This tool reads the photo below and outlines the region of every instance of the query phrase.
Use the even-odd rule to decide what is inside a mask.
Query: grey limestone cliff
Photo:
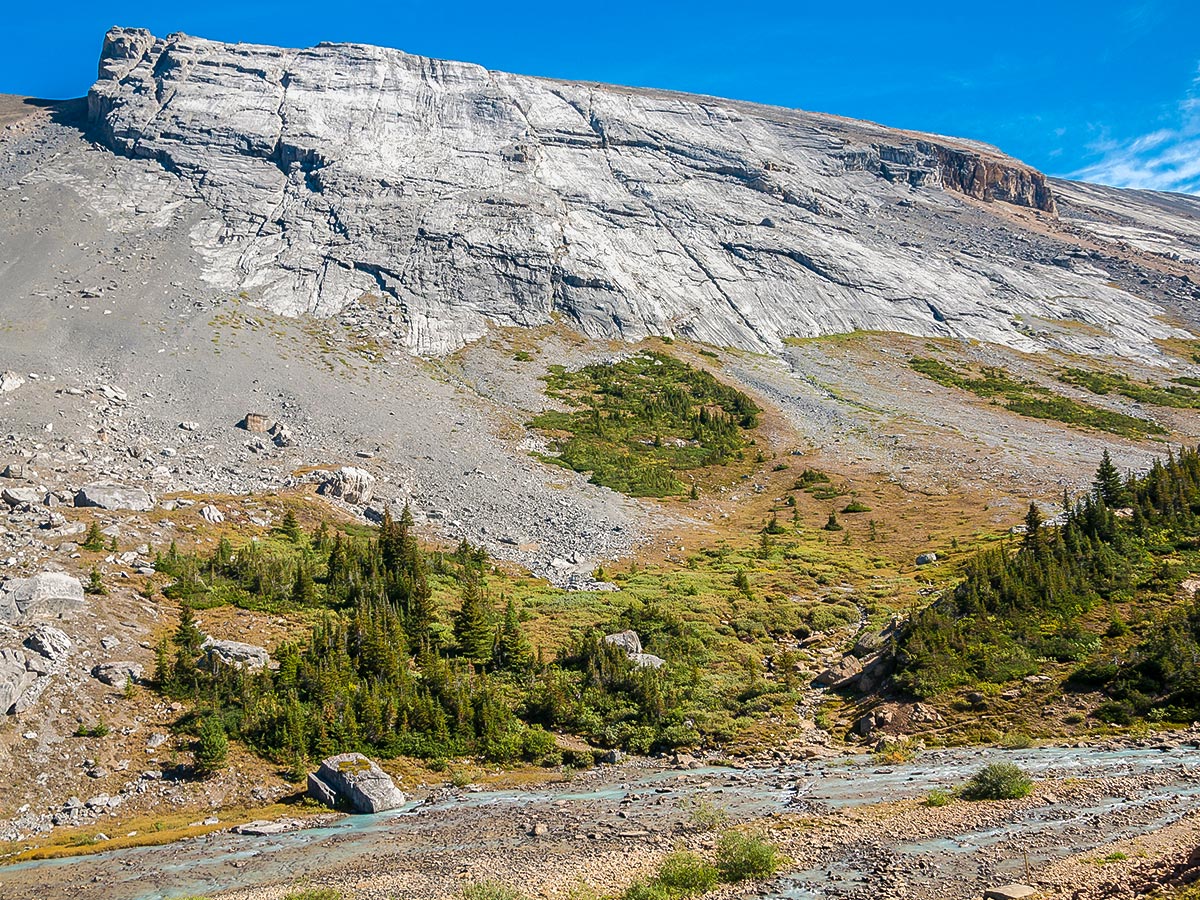
[[[482,335],[491,325],[540,325],[558,315],[592,337],[634,339],[657,333],[761,351],[777,349],[785,338],[864,329],[969,337],[1033,348],[1023,318],[1078,319],[1110,335],[1105,351],[1134,352],[1171,333],[1157,306],[1094,270],[1081,271],[1025,257],[1003,205],[1036,217],[1056,216],[1054,191],[1043,175],[983,144],[898,131],[836,117],[696,96],[524,77],[362,45],[322,44],[304,51],[215,42],[178,34],[159,39],[144,30],[115,28],[106,38],[87,116],[92,137],[117,154],[152,160],[178,176],[180,192],[208,208],[190,236],[209,282],[283,314],[333,314],[367,292],[392,304],[398,337],[414,352],[440,355]]]

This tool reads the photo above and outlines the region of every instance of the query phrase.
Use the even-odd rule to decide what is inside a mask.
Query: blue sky
[[[16,2],[6,17],[5,52],[0,57],[0,92],[58,98],[84,94],[92,79],[103,33],[112,23],[146,27],[161,35],[177,30],[221,40],[307,46],[322,40],[366,42],[528,74],[670,88],[829,112],[896,126],[984,140],[1050,173],[1113,184],[1200,193],[1200,0],[927,3],[736,0],[691,3],[465,2],[459,0],[322,2],[119,2]]]

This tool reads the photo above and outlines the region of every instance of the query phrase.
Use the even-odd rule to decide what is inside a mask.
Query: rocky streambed
[[[13,865],[0,869],[0,895],[13,900],[102,897],[106,900],[146,900],[202,894],[265,900],[281,897],[299,883],[335,886],[351,897],[451,897],[466,883],[493,877],[533,895],[564,895],[583,881],[600,891],[616,892],[676,846],[711,847],[716,836],[695,826],[697,804],[726,811],[732,822],[762,823],[793,860],[790,871],[752,892],[772,898],[945,897],[981,896],[984,887],[1010,880],[1028,880],[1053,895],[1071,896],[1091,883],[1111,879],[1124,863],[1164,854],[1200,833],[1200,752],[1185,742],[1150,746],[928,751],[909,763],[882,766],[869,757],[828,758],[734,767],[666,768],[644,762],[598,768],[568,781],[507,790],[439,789],[386,813],[345,818],[326,826],[269,836],[216,833],[174,844]],[[931,790],[959,784],[982,765],[999,760],[1014,761],[1040,780],[1034,795],[1023,801],[926,807],[917,802]],[[1118,843],[1133,852],[1109,852]]]

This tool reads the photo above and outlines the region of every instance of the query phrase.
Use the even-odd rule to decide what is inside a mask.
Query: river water
[[[116,900],[161,900],[300,879],[363,857],[396,853],[398,847],[436,835],[441,821],[460,849],[503,852],[517,843],[497,837],[496,823],[524,820],[550,809],[614,810],[627,796],[669,798],[664,817],[700,796],[738,818],[754,818],[782,812],[819,813],[922,795],[933,789],[957,786],[986,762],[1013,761],[1036,778],[1111,777],[1157,774],[1159,783],[1135,797],[1105,796],[1086,806],[1051,803],[1025,811],[1017,825],[1025,835],[1053,836],[1053,840],[1036,841],[1035,863],[1053,853],[1136,835],[1170,823],[1200,805],[1200,751],[1185,749],[1032,748],[1027,750],[963,749],[925,752],[909,763],[882,766],[868,756],[813,760],[793,765],[745,769],[711,768],[684,771],[604,769],[580,783],[554,783],[523,790],[480,791],[418,802],[383,814],[346,817],[330,825],[269,837],[244,836],[221,832],[160,847],[135,848],[64,859],[27,862],[0,868],[0,895],[7,900],[78,900],[85,896]],[[888,848],[896,856],[926,860],[918,871],[933,877],[975,853],[1012,838],[1013,823]],[[787,875],[766,896],[796,900],[853,896],[868,860],[842,859],[834,865]],[[1154,814],[1124,815],[1143,807]],[[479,827],[462,829],[463,822],[476,822]]]

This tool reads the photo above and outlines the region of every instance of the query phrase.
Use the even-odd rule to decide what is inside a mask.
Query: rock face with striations
[[[367,46],[336,44],[289,50],[116,28],[105,39],[98,80],[89,93],[89,127],[96,140],[119,154],[156,161],[179,178],[179,196],[199,198],[209,213],[190,233],[208,280],[282,314],[333,314],[368,293],[390,305],[398,339],[419,354],[442,354],[482,335],[492,325],[539,326],[558,314],[592,337],[634,339],[657,333],[761,351],[777,350],[787,337],[870,329],[992,340],[1028,350],[1039,345],[1021,317],[1076,318],[1112,336],[1083,348],[1088,352],[1151,352],[1152,340],[1173,335],[1154,304],[1116,287],[1108,277],[1022,259],[1017,238],[995,252],[973,250],[973,239],[1004,218],[979,212],[981,203],[1013,204],[1053,218],[1056,198],[1044,175],[983,144],[906,132],[824,115],[689,95],[524,77]]]
[[[28,578],[10,579],[0,584],[0,622],[14,623],[38,617],[59,617],[81,610],[86,604],[82,583],[79,579],[64,573],[43,572]]]
[[[380,812],[399,807],[405,802],[404,794],[397,788],[391,778],[373,761],[358,753],[347,753],[325,759],[316,773],[310,773],[308,777],[308,795],[330,807],[338,808],[348,806],[355,812],[364,813]]]

